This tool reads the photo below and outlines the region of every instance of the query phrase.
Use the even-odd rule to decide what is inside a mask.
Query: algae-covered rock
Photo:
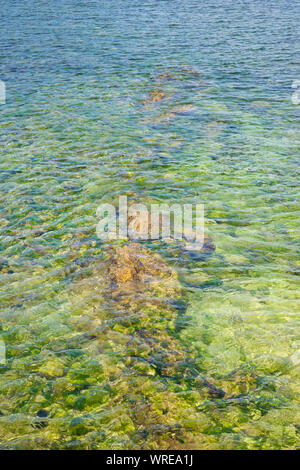
[[[130,241],[123,245],[111,245],[106,247],[106,256],[104,260],[93,261],[89,271],[90,278],[76,280],[74,288],[77,293],[82,293],[87,299],[89,286],[95,309],[89,311],[93,320],[83,322],[84,328],[93,329],[100,353],[106,357],[103,367],[104,376],[101,383],[101,399],[98,405],[109,407],[114,406],[114,396],[118,396],[118,404],[126,410],[134,428],[127,429],[134,443],[133,447],[149,448],[153,445],[176,448],[193,439],[189,423],[186,429],[178,424],[183,409],[190,408],[190,395],[182,393],[188,387],[192,386],[197,397],[192,398],[195,404],[194,413],[198,413],[196,405],[207,399],[213,400],[224,396],[224,392],[210,379],[206,378],[201,372],[196,352],[193,348],[179,340],[179,330],[184,325],[185,309],[185,296],[176,271],[158,254],[136,241]],[[95,385],[90,385],[88,393],[83,392],[69,401],[69,406],[77,410],[97,405],[98,391]],[[97,302],[101,302],[101,309],[97,310]]]
[[[58,359],[55,355],[49,355],[45,363],[42,364],[38,371],[41,374],[47,377],[59,377],[63,376],[64,372],[64,365],[62,361]]]

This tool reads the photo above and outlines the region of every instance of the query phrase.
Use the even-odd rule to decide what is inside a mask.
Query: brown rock
[[[161,91],[151,91],[149,97],[145,102],[145,104],[151,103],[155,103],[160,101],[164,99],[165,97],[165,93]]]

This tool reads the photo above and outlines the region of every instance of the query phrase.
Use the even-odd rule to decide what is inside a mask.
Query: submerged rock
[[[104,276],[109,289],[108,295],[118,301],[115,297],[118,292],[126,290],[126,301],[133,300],[141,294],[147,293],[147,298],[153,290],[156,295],[160,292],[166,297],[177,298],[180,293],[180,286],[177,277],[176,272],[169,267],[161,257],[136,242],[132,242],[127,245],[113,248],[104,268]]]
[[[153,442],[165,448],[180,446],[181,438],[188,445],[187,430],[178,425],[180,410],[191,406],[185,399],[185,390],[192,386],[198,398],[194,401],[224,397],[224,392],[214,385],[214,381],[203,376],[198,363],[198,355],[191,345],[184,344],[179,337],[179,331],[187,323],[185,295],[175,270],[160,256],[141,244],[132,240],[122,246],[108,246],[106,260],[94,262],[90,272],[91,278],[78,280],[77,295],[85,296],[88,308],[94,307],[86,317],[95,317],[84,324],[86,328],[90,323],[90,330],[98,343],[99,352],[107,358],[104,370],[110,388],[115,388],[118,395],[118,404],[127,409],[130,418],[132,439],[142,448],[150,448]],[[101,309],[98,314],[97,302],[101,303]],[[104,382],[102,386],[107,387]]]
[[[178,105],[180,106],[176,106],[171,109],[171,113],[172,113],[175,115],[184,115],[193,113],[197,111],[198,109],[198,107],[193,105]]]
[[[182,67],[181,68],[182,72],[190,74],[196,76],[200,76],[202,75],[198,69],[193,66],[184,66]]]
[[[160,73],[159,74],[156,79],[160,81],[162,81],[177,80],[175,79],[181,80],[184,78],[196,77],[200,77],[202,75],[200,71],[195,67],[191,66],[183,66],[176,68],[172,68],[165,70],[164,70]]]
[[[265,108],[269,108],[271,106],[269,102],[261,100],[256,100],[251,103],[251,107],[261,109]]]
[[[158,102],[164,99],[166,95],[165,94],[164,92],[160,91],[152,91],[151,93],[150,91],[149,97],[145,102],[145,104],[154,103]]]
[[[150,121],[151,122],[157,125],[162,124],[166,124],[174,120],[178,116],[185,116],[193,114],[198,111],[198,107],[197,107],[193,105],[177,105],[179,106],[175,106],[169,110],[162,113],[161,113]]]
[[[205,232],[202,245],[201,245],[199,241],[193,241],[195,234],[192,229],[189,234],[191,236],[188,238],[187,228],[185,227],[182,239],[176,239],[173,232],[170,233],[170,237],[167,241],[170,247],[179,249],[179,256],[183,254],[190,254],[194,259],[198,255],[202,257],[215,251],[215,245],[213,239]],[[140,210],[135,216],[129,217],[129,224],[128,222],[129,233],[128,238],[132,240],[147,239],[161,239],[161,232],[156,233],[152,233],[151,216],[149,211]]]
[[[218,136],[225,128],[227,124],[227,122],[225,121],[212,121],[207,124],[206,128],[208,136],[212,138]]]
[[[159,80],[171,80],[173,78],[171,74],[167,72],[163,72],[165,73],[161,73],[158,77]]]
[[[161,113],[157,116],[153,118],[150,119],[148,123],[156,125],[167,124],[174,120],[176,118],[176,114],[171,111],[168,111]]]

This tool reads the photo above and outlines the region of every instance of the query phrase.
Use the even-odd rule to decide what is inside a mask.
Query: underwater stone
[[[161,91],[152,91],[151,93],[150,91],[149,97],[145,102],[145,104],[151,103],[155,103],[161,101],[164,97],[165,99],[165,93]]]
[[[193,105],[178,105],[180,106],[176,106],[171,109],[171,113],[178,114],[176,115],[181,115],[190,114],[196,112],[198,109],[198,107]]]

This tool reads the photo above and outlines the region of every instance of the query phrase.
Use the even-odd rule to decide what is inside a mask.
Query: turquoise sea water
[[[6,347],[6,363],[0,366],[0,438],[2,449],[134,449],[139,448],[226,449],[299,449],[300,416],[299,225],[299,136],[300,106],[292,104],[293,82],[300,79],[299,54],[300,4],[295,0],[203,1],[189,0],[17,1],[3,0],[0,15],[0,79],[6,83],[6,104],[0,105],[1,183],[0,336]],[[89,264],[105,257],[106,249],[96,235],[96,208],[100,203],[115,201],[121,193],[145,202],[205,203],[205,226],[217,249],[207,257],[196,259],[186,257],[164,245],[148,243],[177,272],[185,297],[185,326],[176,332],[176,345],[184,345],[188,360],[196,361],[203,375],[223,391],[222,397],[209,397],[192,383],[159,375],[153,368],[127,372],[128,349],[120,350],[113,325],[109,334],[99,334],[99,325],[107,311],[100,291],[98,300],[92,297]],[[85,280],[86,291],[76,288],[75,276]],[[156,92],[164,95],[160,101],[150,101]],[[145,385],[135,389],[138,379]]]

